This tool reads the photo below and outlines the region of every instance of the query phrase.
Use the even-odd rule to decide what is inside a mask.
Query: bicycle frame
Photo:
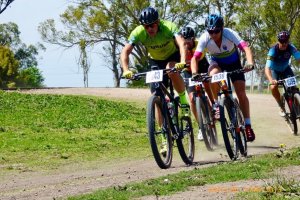
[[[175,100],[174,95],[174,89],[171,81],[169,81],[170,86],[169,84],[170,91],[166,88],[164,84],[161,82],[154,83],[155,93],[154,91],[153,95],[160,97],[162,104],[164,113],[168,115],[167,117],[168,117],[170,125],[172,132],[173,139],[178,139],[179,136],[181,136],[179,131],[178,124],[178,101]],[[169,111],[167,105],[166,97],[168,97],[170,102],[172,102],[174,105],[175,110],[174,111],[174,117],[176,118],[176,122],[175,125],[171,119],[171,116]],[[164,124],[164,127],[166,127],[166,124]]]
[[[244,130],[245,129],[244,118],[239,106],[237,99],[233,97],[232,90],[232,86],[229,78],[231,74],[236,73],[244,73],[245,70],[239,69],[231,72],[226,72],[226,78],[224,73],[217,74],[212,76],[213,82],[217,82],[220,86],[220,90],[218,93],[218,100],[220,108],[220,114],[221,118],[220,119],[222,132],[225,145],[227,151],[230,158],[233,160],[237,159],[239,155],[238,150],[239,149],[242,155],[247,156],[247,145],[246,138]],[[234,142],[230,143],[230,138],[232,138]],[[227,111],[228,115],[228,119],[225,115]]]

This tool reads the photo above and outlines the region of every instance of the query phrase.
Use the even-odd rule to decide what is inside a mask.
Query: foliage
[[[0,87],[5,87],[9,84],[13,86],[15,84],[11,84],[16,81],[15,80],[16,77],[19,64],[19,61],[16,59],[15,58],[13,53],[9,48],[4,46],[0,46]]]
[[[78,0],[75,5],[70,6],[61,16],[61,20],[65,27],[65,31],[58,31],[55,27],[55,21],[50,19],[39,25],[39,31],[41,34],[44,41],[64,47],[69,48],[80,45],[80,41],[84,39],[86,42],[87,46],[93,47],[98,46],[104,46],[104,56],[110,60],[108,67],[113,71],[115,82],[115,86],[119,86],[121,75],[119,60],[118,58],[122,47],[124,46],[131,31],[139,24],[138,17],[141,10],[150,5],[154,6],[158,8],[162,19],[166,19],[174,21],[180,25],[186,24],[191,20],[197,21],[199,18],[198,14],[203,7],[191,1],[188,4],[181,0],[177,0],[169,2],[159,1],[144,1],[136,0],[131,2],[122,0],[114,1],[102,1],[90,0],[88,1]],[[137,63],[141,66],[147,66],[147,53],[144,47],[140,45],[136,45],[132,55],[134,59],[131,65],[133,69]]]
[[[27,87],[29,86],[34,88],[38,88],[43,87],[43,85],[44,77],[43,77],[41,72],[37,67],[33,66],[34,67],[28,67],[20,71],[19,75],[18,80],[21,80],[18,85],[18,86],[23,87]]]
[[[0,24],[0,46],[2,53],[3,60],[0,66],[3,70],[3,73],[1,73],[1,81],[0,86],[3,88],[8,87],[33,87],[42,86],[44,79],[41,73],[37,68],[38,62],[37,63],[38,50],[43,50],[45,49],[43,45],[39,44],[37,46],[31,45],[28,46],[20,41],[20,32],[17,25],[14,23],[10,22],[6,24]],[[4,51],[8,53],[3,53]]]

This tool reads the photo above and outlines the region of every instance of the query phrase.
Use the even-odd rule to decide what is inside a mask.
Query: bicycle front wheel
[[[220,110],[220,116],[221,128],[223,136],[225,146],[228,154],[231,160],[236,160],[238,157],[238,146],[236,134],[235,125],[236,121],[234,103],[231,99],[225,97],[221,99],[219,106]]]
[[[196,107],[198,122],[199,129],[201,130],[203,137],[204,142],[207,149],[207,150],[212,151],[214,147],[214,135],[212,135],[213,133],[211,129],[210,121],[208,112],[207,111],[208,109],[201,98],[202,97],[196,97],[195,102],[196,100]]]
[[[237,140],[240,151],[241,154],[246,157],[247,155],[247,140],[246,136],[245,129],[244,117],[242,112],[239,106],[237,99],[235,99],[235,104],[237,115],[237,121],[239,129],[239,134],[237,134]]]
[[[166,169],[170,167],[172,160],[172,141],[170,125],[168,115],[164,112],[162,103],[159,97],[155,96],[151,96],[148,101],[147,108],[147,121],[148,131],[151,149],[156,162],[159,167],[163,169]]]
[[[299,93],[295,93],[294,96],[293,108],[294,110],[296,121],[298,120],[296,119],[300,119],[300,95]],[[299,134],[297,133],[299,132],[294,132],[295,135]]]

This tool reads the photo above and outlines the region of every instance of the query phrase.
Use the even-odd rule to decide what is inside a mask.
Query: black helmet
[[[282,31],[277,34],[278,41],[282,41],[287,42],[289,40],[290,36],[289,32],[287,31]]]
[[[195,37],[195,32],[193,28],[189,27],[184,27],[181,32],[183,37],[185,38],[183,39],[187,39],[190,38]]]
[[[222,28],[224,25],[224,21],[222,16],[215,14],[210,14],[207,18],[205,22],[205,26],[207,30],[212,30],[216,28]]]
[[[158,20],[159,16],[158,18],[158,11],[152,7],[148,7],[144,9],[140,14],[139,20],[142,25],[147,25],[153,23]]]

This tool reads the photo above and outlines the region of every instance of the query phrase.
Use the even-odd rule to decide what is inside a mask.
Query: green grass
[[[144,152],[148,152],[148,143],[145,126],[146,122],[146,117],[145,108],[133,103],[106,100],[94,97],[55,95],[39,95],[23,94],[15,92],[0,92],[0,165],[5,166],[5,169],[23,168],[27,169],[38,168],[49,169],[72,163],[100,160],[107,161],[117,158],[120,159],[129,159],[137,156],[145,156]],[[128,151],[129,147],[133,151]]]
[[[244,180],[245,179],[254,179],[271,178],[273,170],[291,165],[300,165],[300,148],[291,151],[289,152],[281,152],[258,156],[255,156],[244,161],[229,162],[210,167],[198,169],[196,168],[192,171],[186,171],[175,174],[169,175],[155,179],[144,181],[140,183],[132,183],[121,186],[100,190],[91,194],[68,198],[71,200],[82,200],[105,199],[134,199],[143,196],[152,195],[156,196],[169,195],[186,190],[191,186],[201,186],[207,184],[211,184],[223,182]],[[254,193],[240,194],[244,197],[266,197],[273,195],[274,198],[283,194],[277,191],[276,196],[274,196],[274,192],[261,191],[261,193],[256,192]],[[300,192],[299,185],[292,188]],[[285,188],[292,184],[288,183]],[[261,199],[259,198],[249,198],[252,199]],[[240,198],[245,199],[247,198]]]

